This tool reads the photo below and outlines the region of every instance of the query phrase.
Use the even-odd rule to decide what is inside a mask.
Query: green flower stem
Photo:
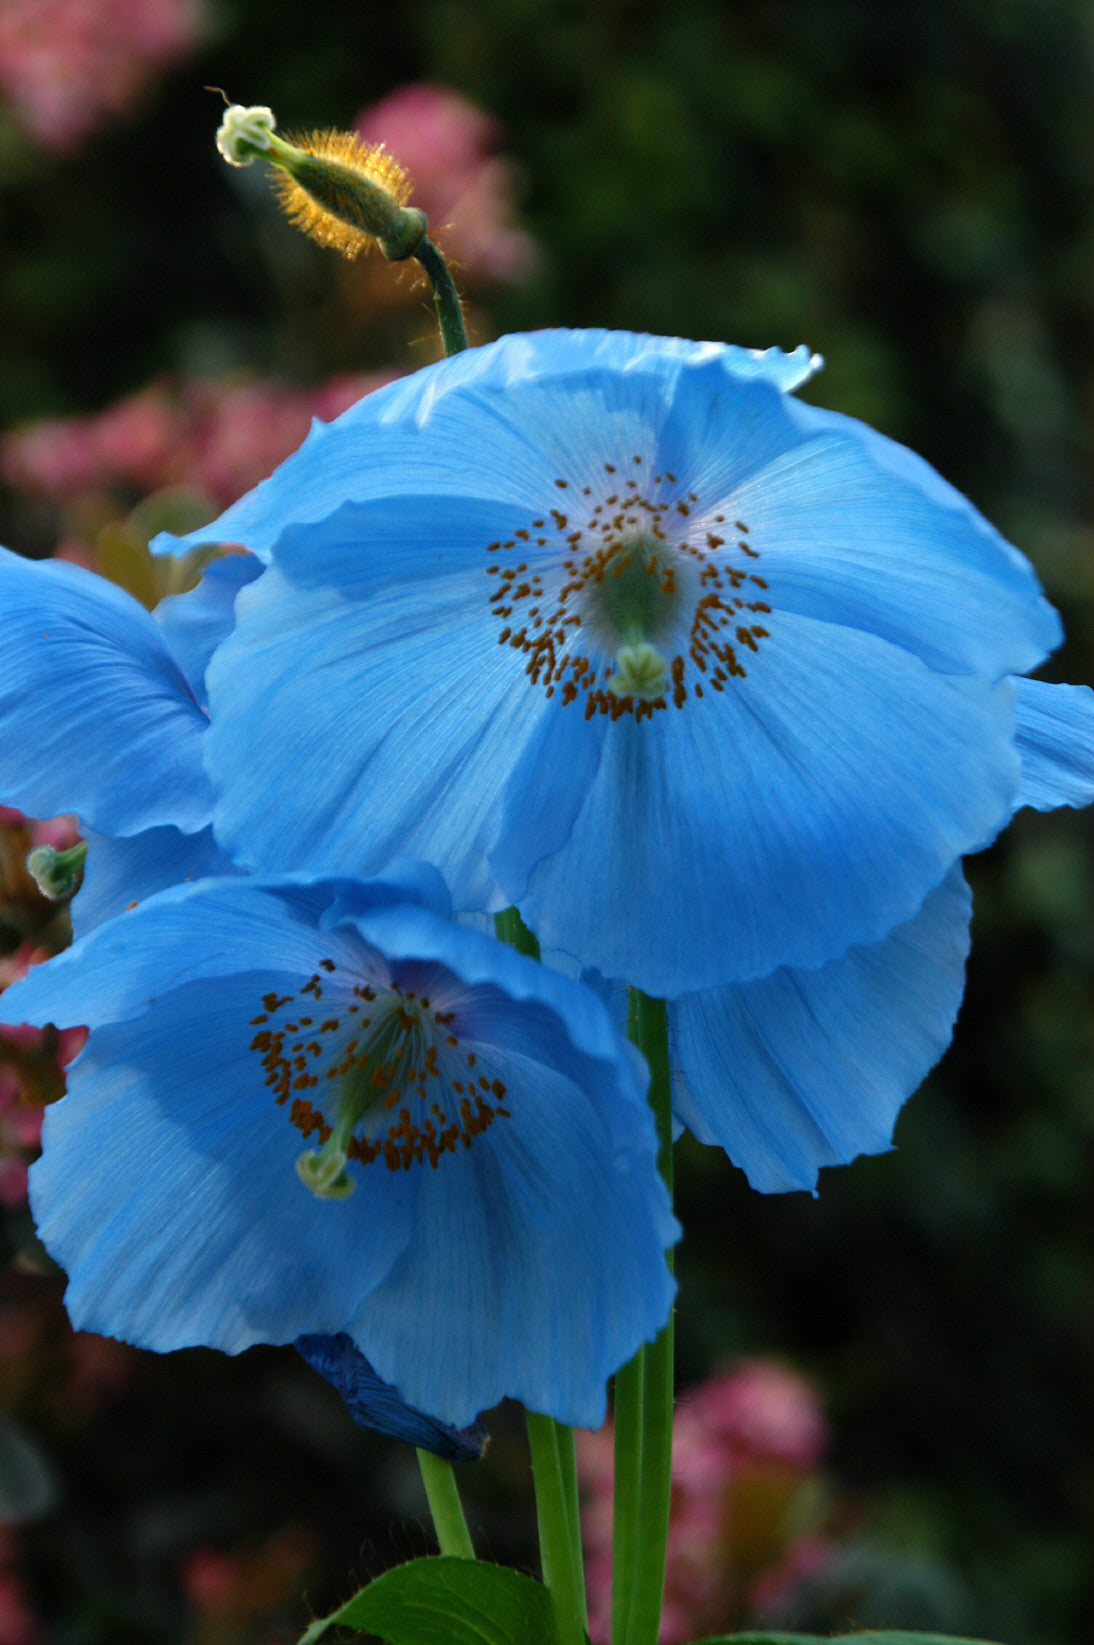
[[[467,349],[468,343],[459,293],[445,259],[434,243],[427,237],[421,240],[413,254],[426,274],[431,286],[445,355],[450,356]]]
[[[612,1640],[615,1645],[626,1645],[630,1627],[634,1580],[637,1567],[637,1544],[643,1437],[642,1410],[645,1364],[645,1350],[641,1349],[615,1375],[613,1400],[614,1440],[612,1577]]]
[[[674,1404],[674,1332],[672,1314],[652,1344],[646,1345],[616,1379],[616,1460],[615,1493],[616,1535],[613,1547],[613,1645],[656,1645],[663,1599],[671,1484],[672,1427]],[[671,1099],[666,1004],[631,988],[628,999],[628,1036],[644,1055],[651,1071],[649,1101],[654,1111],[659,1143],[658,1166],[671,1194],[673,1177]],[[671,1269],[672,1252],[665,1254]]]
[[[475,1557],[474,1548],[464,1515],[451,1463],[428,1451],[418,1448],[417,1456],[439,1547],[441,1554],[471,1559]]]
[[[526,1411],[537,1504],[541,1556],[544,1580],[553,1593],[560,1645],[584,1645],[587,1638],[585,1588],[573,1430],[546,1416]],[[495,914],[495,935],[518,952],[537,960],[541,957],[538,939],[525,925],[515,906]]]
[[[580,1591],[582,1615],[586,1615],[583,1549],[581,1539],[580,1512],[574,1437],[574,1430],[567,1425],[556,1423],[556,1436],[563,1493],[567,1509],[571,1547],[574,1551],[576,1570],[576,1578]]]
[[[560,1453],[560,1435],[568,1431],[572,1449],[572,1431],[562,1429],[548,1416],[525,1411],[534,1478],[543,1580],[553,1596],[558,1645],[586,1645],[587,1635],[582,1555],[575,1503],[571,1502],[572,1476]]]

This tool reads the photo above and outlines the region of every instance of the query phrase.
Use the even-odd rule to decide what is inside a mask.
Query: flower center
[[[269,992],[262,997],[263,1011],[250,1020],[257,1030],[250,1047],[260,1055],[266,1082],[306,1140],[316,1133],[321,1147],[303,1151],[295,1166],[301,1181],[319,1198],[340,1199],[352,1193],[356,1183],[346,1168],[350,1161],[367,1166],[380,1158],[391,1171],[426,1163],[435,1168],[445,1153],[453,1153],[460,1142],[466,1147],[498,1117],[507,1117],[504,1083],[473,1074],[477,1053],[461,1049],[459,1036],[452,1031],[456,1014],[432,1007],[429,998],[394,982],[373,985],[352,980],[327,959],[296,995]],[[333,1013],[318,1005],[326,989],[341,996]]]
[[[677,708],[746,675],[741,653],[756,650],[769,631],[755,618],[772,612],[769,603],[752,595],[768,586],[748,565],[760,556],[750,541],[748,524],[703,505],[695,492],[683,492],[675,475],[666,470],[643,483],[633,475],[622,481],[618,465],[604,463],[605,480],[597,490],[557,478],[555,487],[582,500],[568,513],[555,507],[507,540],[488,544],[488,575],[497,579],[489,603],[502,624],[499,641],[526,655],[526,674],[551,697],[559,689],[563,705],[583,698],[586,715],[632,713],[639,721],[672,704]],[[636,454],[628,466],[641,475],[644,460]],[[510,558],[523,552],[530,556],[513,565]]]

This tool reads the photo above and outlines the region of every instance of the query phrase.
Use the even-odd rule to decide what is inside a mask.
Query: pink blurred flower
[[[316,1548],[311,1534],[303,1527],[290,1525],[240,1553],[229,1553],[208,1546],[194,1550],[183,1563],[180,1573],[182,1589],[203,1625],[214,1630],[236,1630],[262,1621],[293,1595],[296,1586],[316,1557]]]
[[[98,480],[101,466],[86,418],[41,420],[5,437],[0,452],[0,476],[12,489],[61,500],[75,496]]]
[[[64,1070],[86,1043],[87,1028],[40,1028],[25,1023],[11,1024],[0,1022],[0,1205],[12,1210],[27,1201],[27,1166],[39,1150],[44,1103],[59,1097],[64,1092]],[[30,966],[49,958],[51,950],[26,943],[0,961],[0,991],[26,974]],[[54,819],[59,824],[70,824],[72,819]]]
[[[66,505],[78,530],[67,533],[56,551],[59,557],[94,565],[79,529],[83,521],[92,538],[104,522],[125,516],[135,500],[170,486],[186,485],[207,494],[211,511],[223,508],[259,482],[302,442],[315,415],[329,421],[366,393],[399,375],[393,371],[341,375],[315,388],[298,388],[267,380],[193,380],[174,385],[162,380],[113,404],[94,416],[39,422],[7,433],[0,442],[0,475],[13,490]]]
[[[413,186],[412,201],[423,209],[466,278],[516,282],[532,274],[540,254],[533,238],[513,225],[514,180],[511,166],[497,155],[501,144],[501,129],[487,113],[444,86],[418,83],[400,88],[359,116],[355,128],[368,143],[383,143],[409,174]]]
[[[801,1375],[771,1361],[755,1359],[744,1362],[733,1371],[716,1375],[694,1390],[683,1407],[706,1435],[733,1454],[734,1460],[780,1461],[805,1470],[817,1466],[827,1444],[827,1429],[815,1389]]]
[[[107,118],[127,113],[152,75],[193,50],[199,39],[201,8],[197,0],[4,0],[0,10],[0,89],[16,110],[25,129],[42,146],[59,152],[70,151]]]
[[[21,1580],[13,1569],[0,1570],[0,1645],[38,1645],[42,1637],[39,1625],[30,1611],[27,1596]]]
[[[771,1361],[752,1360],[713,1377],[680,1399],[675,1413],[671,1503],[665,1600],[659,1635],[660,1645],[676,1645],[699,1634],[738,1624],[751,1605],[787,1593],[827,1555],[828,1545],[818,1538],[788,1540],[788,1510],[823,1454],[828,1434],[816,1391],[804,1377]],[[610,1423],[596,1434],[578,1433],[577,1461],[584,1497],[582,1527],[586,1549],[592,1645],[606,1645],[610,1638],[613,1433]],[[807,1540],[813,1553],[800,1552]]]

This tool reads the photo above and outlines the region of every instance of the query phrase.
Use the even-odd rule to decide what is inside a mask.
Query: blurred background
[[[35,558],[57,553],[104,571],[151,605],[167,588],[144,550],[151,531],[200,523],[268,472],[321,416],[438,353],[428,302],[409,272],[316,249],[278,219],[261,166],[230,172],[213,149],[221,85],[235,101],[271,104],[283,130],[354,125],[401,157],[461,276],[474,340],[544,324],[597,325],[822,351],[828,363],[808,397],[871,422],[922,452],[1033,558],[1070,635],[1048,677],[1094,681],[1094,9],[1089,0],[922,0],[900,11],[840,0],[473,0],[305,8],[275,0],[0,0],[0,542]],[[977,908],[968,992],[952,1050],[900,1119],[895,1152],[823,1174],[820,1195],[757,1196],[720,1154],[681,1144],[680,1426],[673,1589],[665,1643],[752,1621],[817,1632],[866,1625],[944,1630],[1025,1645],[1079,1645],[1094,1636],[1094,1296],[1094,818],[1023,814],[997,847],[970,865]],[[24,1191],[41,1113],[78,1043],[0,1032],[0,1645],[276,1645],[388,1564],[431,1546],[412,1453],[354,1428],[335,1395],[288,1350],[154,1356],[67,1330],[58,1277],[34,1242]],[[461,1473],[482,1554],[535,1569],[528,1471],[515,1413],[499,1411],[488,1458]],[[65,942],[64,924],[21,873],[27,844],[67,830],[0,812],[0,985]],[[602,1593],[604,1440],[583,1445],[593,1593]]]

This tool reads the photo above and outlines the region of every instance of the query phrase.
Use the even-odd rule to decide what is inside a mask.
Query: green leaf
[[[391,1645],[557,1645],[551,1596],[542,1584],[514,1570],[479,1561],[444,1556],[419,1559],[390,1570],[356,1594],[340,1610],[312,1624],[298,1645],[314,1645],[331,1627],[340,1626],[380,1636]]]
[[[754,1631],[740,1634],[713,1636],[692,1642],[692,1645],[989,1645],[989,1642],[944,1635],[902,1631],[874,1631],[836,1636],[825,1636]]]

